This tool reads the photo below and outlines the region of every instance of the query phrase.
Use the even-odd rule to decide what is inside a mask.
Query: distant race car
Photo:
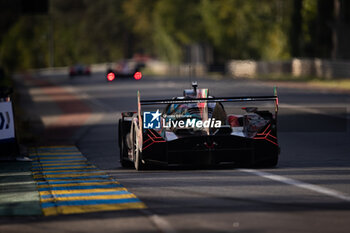
[[[91,74],[91,71],[90,66],[86,65],[78,64],[75,65],[70,67],[69,70],[69,75],[71,78],[75,76],[86,75],[87,75],[87,76]]]
[[[125,60],[118,62],[114,68],[113,70],[111,67],[107,67],[106,77],[107,81],[111,82],[117,79],[124,78],[133,78],[137,80],[141,79],[142,77],[141,69],[145,66],[144,63],[136,62],[130,62],[126,60]]]
[[[184,96],[160,100],[141,100],[138,92],[138,112],[123,112],[122,117],[119,121],[119,134],[120,162],[123,167],[129,167],[133,166],[138,170],[144,169],[148,165],[156,164],[165,165],[211,165],[230,164],[238,166],[247,166],[272,167],[277,165],[280,150],[277,138],[277,121],[278,103],[277,90],[274,88],[274,95],[268,96],[215,97],[209,96],[208,89],[198,89],[197,84],[193,82],[193,89],[184,90]],[[256,107],[241,107],[248,103],[270,104],[272,111],[260,110]],[[240,110],[241,114],[228,112],[223,104],[241,105],[232,109],[236,111]],[[153,111],[145,111],[140,107],[164,106],[161,110]]]

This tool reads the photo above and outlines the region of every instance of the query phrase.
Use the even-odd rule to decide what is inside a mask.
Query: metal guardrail
[[[342,61],[338,60],[336,61],[321,59],[298,59],[296,58],[289,61],[265,61],[243,60],[232,60],[227,63],[227,69],[230,75],[236,77],[254,77],[258,75],[271,74],[287,74],[292,75],[296,77],[305,76],[311,76],[322,77],[330,79],[335,78],[350,78],[350,61]]]

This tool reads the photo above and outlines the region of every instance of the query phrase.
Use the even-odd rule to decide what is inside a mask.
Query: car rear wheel
[[[119,151],[120,149],[120,163],[122,167],[126,168],[130,168],[134,165],[133,164],[131,161],[127,160],[127,149],[125,146],[123,130],[122,120],[119,120],[118,131]]]
[[[138,150],[135,151],[135,156],[134,163],[135,169],[139,171],[140,170],[144,170],[144,164],[142,162],[140,157],[142,156],[140,154],[142,153]]]
[[[122,167],[127,168],[131,168],[133,167],[133,163],[130,161],[126,159],[125,160],[125,155],[127,154],[124,144],[124,142],[122,142],[120,149],[120,163]]]
[[[138,147],[137,142],[136,132],[134,130],[133,135],[133,153],[134,165],[135,169],[139,171],[140,170],[144,170],[145,166],[142,162],[141,156],[142,156],[141,152]]]

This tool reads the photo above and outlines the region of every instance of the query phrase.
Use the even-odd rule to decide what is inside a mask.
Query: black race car
[[[122,117],[119,121],[119,135],[120,161],[123,167],[135,166],[138,171],[149,165],[155,164],[168,165],[210,165],[231,164],[237,166],[247,166],[272,167],[277,165],[280,150],[277,138],[277,124],[278,100],[276,88],[274,96],[266,96],[221,97],[217,98],[209,96],[208,89],[198,89],[195,82],[192,89],[184,90],[184,96],[161,100],[141,100],[138,92],[138,112],[123,112]],[[261,110],[256,107],[241,106],[253,102],[257,105],[262,103],[271,105],[271,110]],[[165,106],[162,110],[152,111],[141,109],[157,105]],[[228,112],[226,104],[237,104],[239,105],[228,110],[243,111],[239,114]]]
[[[117,63],[114,68],[108,67],[107,70],[106,75],[106,79],[109,83],[117,79],[124,78],[133,78],[137,80],[141,79],[142,77],[141,69],[145,67],[144,63],[142,63],[131,61],[124,60]]]

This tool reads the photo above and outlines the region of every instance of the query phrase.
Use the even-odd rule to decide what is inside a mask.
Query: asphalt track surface
[[[72,80],[63,75],[52,75],[46,78],[72,91],[89,104],[93,110],[94,118],[75,135],[74,142],[89,161],[108,173],[125,186],[149,207],[145,210],[131,210],[48,217],[20,217],[0,219],[1,232],[66,232],[245,232],[350,232],[350,137],[348,108],[350,101],[349,94],[316,89],[279,87],[278,91],[280,99],[279,132],[278,136],[281,149],[279,165],[274,169],[221,168],[160,168],[138,172],[132,169],[121,168],[119,161],[119,149],[117,143],[117,121],[122,111],[136,111],[136,91],[140,90],[142,99],[168,98],[181,95],[183,89],[190,87],[189,79],[176,77],[145,77],[139,81],[125,79],[107,83],[102,73],[96,73],[89,77],[77,77]],[[271,95],[273,84],[237,79],[213,79],[197,78],[200,87],[209,87],[212,95],[219,96],[258,95]]]

